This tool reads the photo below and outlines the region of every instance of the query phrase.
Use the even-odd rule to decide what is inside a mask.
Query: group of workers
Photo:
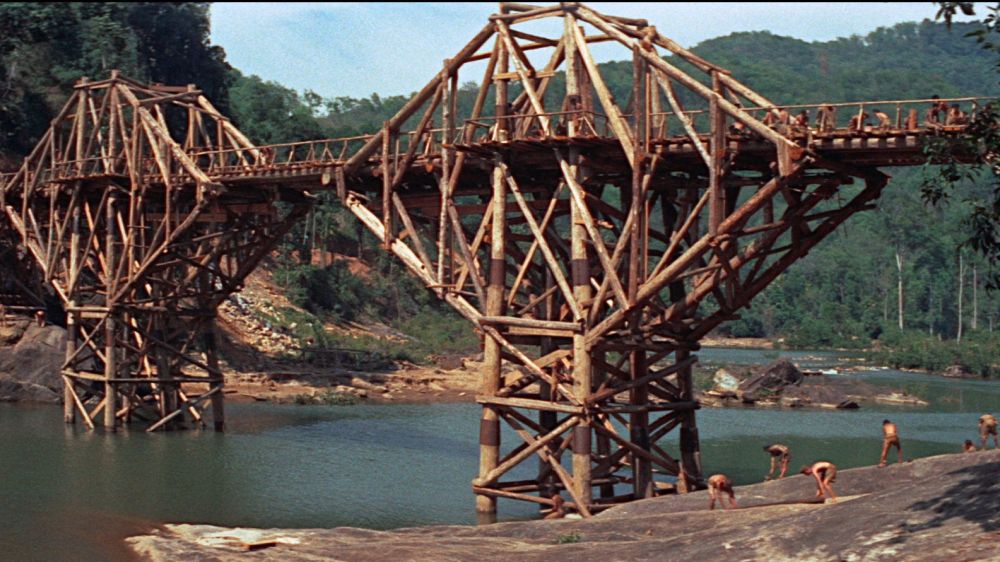
[[[815,128],[811,129],[809,112],[805,108],[793,116],[786,108],[779,107],[767,113],[763,118],[762,123],[780,132],[804,134],[811,131],[817,133],[829,133],[837,129],[836,108],[833,104],[825,104],[818,107],[816,114]],[[956,104],[949,105],[935,95],[930,106],[925,112],[923,126],[932,129],[937,129],[943,126],[964,125],[969,123],[969,115]],[[892,126],[892,120],[888,114],[877,108],[872,108],[870,114],[862,109],[852,115],[846,128],[851,131],[864,131],[870,126],[869,119],[875,118],[874,131],[887,132]],[[740,135],[750,134],[744,123],[735,120],[730,129],[730,133]],[[916,128],[916,117],[912,121],[905,124],[906,128]]]
[[[828,497],[835,502],[837,497],[831,486],[836,477],[837,468],[833,463],[826,461],[818,461],[801,469],[800,473],[813,476],[817,487],[816,498]],[[724,474],[715,474],[708,478],[709,509],[714,509],[716,501],[726,509],[723,499],[728,497],[729,508],[737,507],[732,481]],[[787,445],[776,443],[762,448],[771,456],[770,469],[765,477],[765,481],[770,480],[777,470],[779,479],[783,478],[787,472],[790,460],[790,451]],[[896,447],[899,464],[904,462],[897,425],[886,418],[883,422],[883,445],[878,467],[885,467],[890,448]],[[992,436],[995,448],[1000,448],[1000,439],[998,439],[998,419],[991,414],[985,414],[979,418],[980,445],[985,451],[988,438]],[[977,451],[971,440],[966,440],[963,447],[965,453]]]

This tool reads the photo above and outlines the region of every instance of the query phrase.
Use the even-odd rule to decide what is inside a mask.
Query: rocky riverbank
[[[390,363],[383,369],[367,371],[276,360],[266,361],[260,370],[225,368],[227,398],[234,402],[264,401],[301,404],[344,403],[350,400],[392,402],[418,402],[471,400],[478,385],[479,364],[470,359],[450,361],[448,370],[435,366],[421,366],[403,362]],[[65,355],[65,329],[54,325],[38,326],[32,319],[8,316],[0,326],[0,401],[46,403],[59,403],[62,399],[62,381],[60,371]]]
[[[719,369],[712,377],[712,388],[698,393],[697,398],[703,405],[719,407],[734,406],[781,407],[809,407],[847,409],[858,409],[863,402],[871,401],[901,405],[924,406],[929,405],[926,401],[901,391],[879,387],[853,377],[844,377],[837,374],[828,375],[821,372],[803,372],[790,362],[782,359],[765,366],[760,366],[740,374],[726,369]]]
[[[729,559],[781,561],[802,560],[832,561],[851,560],[1000,560],[1000,451],[935,456],[884,468],[865,467],[841,471],[833,488],[842,497],[838,503],[812,504],[815,487],[811,478],[799,475],[779,480],[735,488],[740,509],[708,511],[706,492],[644,500],[616,507],[588,520],[529,521],[484,526],[439,526],[381,531],[350,528],[289,530],[277,529],[233,529],[204,525],[170,524],[147,535],[129,538],[128,543],[138,555],[151,560],[389,560],[574,560],[578,561],[682,559],[689,562]]]
[[[59,403],[62,399],[62,380],[60,372],[65,356],[65,330],[55,326],[39,326],[31,319],[6,316],[0,324],[0,363],[0,401],[23,401],[47,403]]]
[[[262,355],[254,360],[224,361],[227,399],[234,402],[260,401],[303,404],[348,404],[362,401],[400,403],[472,401],[478,389],[481,357],[441,357],[436,364],[423,366],[401,361],[382,361],[376,365],[356,365],[350,368],[319,362],[297,361]],[[697,397],[704,406],[854,408],[867,401],[920,406],[928,404],[916,397],[867,383],[857,377],[826,376],[819,373],[804,373],[788,361],[780,360],[771,364],[744,371],[721,369]],[[60,402],[62,395],[62,381],[59,374],[65,351],[65,329],[50,325],[42,327],[25,318],[13,318],[0,326],[0,401]],[[504,377],[511,380],[521,377],[521,370],[507,364]]]

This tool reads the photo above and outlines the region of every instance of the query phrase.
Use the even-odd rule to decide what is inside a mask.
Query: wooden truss
[[[555,494],[566,492],[569,506],[585,516],[615,503],[668,491],[687,491],[703,484],[691,373],[700,338],[740,309],[790,265],[853,213],[869,208],[888,178],[873,168],[827,161],[763,121],[778,108],[725,71],[681,48],[642,21],[606,16],[577,3],[546,7],[502,4],[503,8],[439,74],[337,171],[343,201],[409,268],[483,333],[485,365],[477,400],[482,406],[479,475],[472,481],[480,512],[493,512],[499,496],[550,505]],[[632,84],[627,104],[615,99],[589,51],[590,43],[613,40],[632,51]],[[458,73],[463,66],[484,59],[487,67],[469,119],[457,125]],[[518,24],[543,18],[562,19],[561,33],[550,38],[517,30]],[[509,480],[513,470],[533,458],[539,463],[534,477]],[[845,203],[830,200],[857,177],[864,183]],[[681,135],[688,156],[670,155],[666,139]],[[527,52],[548,50],[545,66],[533,64]],[[501,444],[501,422],[509,427],[515,443]],[[422,170],[411,167],[420,154],[431,154]],[[759,149],[743,154],[741,144],[751,138]],[[664,441],[675,429],[680,436],[676,449]],[[685,110],[683,100],[696,99],[698,111]],[[695,70],[695,77],[679,69],[681,61]],[[399,133],[402,125],[415,125],[415,132]],[[731,135],[734,122],[744,134]],[[557,70],[566,81],[556,86]]]
[[[606,16],[578,3],[544,7],[508,4],[375,135],[255,147],[193,87],[145,86],[115,74],[104,82],[83,82],[42,141],[0,193],[11,231],[65,307],[70,334],[65,367],[67,421],[77,413],[91,426],[102,411],[104,426],[142,417],[152,430],[187,417],[199,421],[201,407],[211,401],[218,428],[222,423],[222,380],[214,345],[214,311],[313,201],[307,190],[335,190],[339,199],[409,270],[471,322],[483,338],[485,365],[481,376],[480,471],[472,483],[480,512],[493,513],[500,496],[552,506],[556,494],[568,494],[567,505],[585,516],[622,501],[703,486],[692,372],[701,337],[748,306],[752,298],[853,214],[871,208],[889,178],[874,166],[923,163],[914,106],[927,100],[896,101],[896,126],[877,129],[791,126],[782,110],[728,73],[682,48],[642,20]],[[597,41],[626,47],[632,61],[630,90],[616,99],[589,51]],[[480,63],[485,69],[468,118],[459,124],[459,75]],[[551,24],[549,37],[521,30],[536,19]],[[867,102],[858,102],[859,122]]]
[[[112,430],[121,422],[144,420],[149,431],[183,422],[201,423],[203,407],[211,403],[216,430],[223,427],[223,382],[216,351],[214,319],[220,301],[241,288],[243,280],[310,205],[310,198],[294,192],[288,212],[279,213],[274,203],[285,194],[274,188],[225,186],[206,177],[194,155],[209,150],[238,150],[251,162],[259,152],[196,89],[141,85],[116,74],[101,83],[82,80],[48,132],[0,194],[0,200],[11,229],[63,306],[68,332],[66,358],[62,373],[65,384],[65,419],[72,423],[77,413],[91,429],[97,422]],[[183,142],[174,141],[173,130]]]

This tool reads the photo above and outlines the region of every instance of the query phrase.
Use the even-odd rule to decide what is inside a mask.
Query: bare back
[[[820,461],[813,464],[811,468],[814,474],[818,476],[825,477],[831,469],[836,470],[836,468],[834,464],[827,461]]]
[[[892,423],[887,423],[883,425],[884,438],[889,438],[896,437],[898,430],[896,424]]]

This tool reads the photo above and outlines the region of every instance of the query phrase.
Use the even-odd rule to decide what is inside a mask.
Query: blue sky
[[[275,81],[299,91],[310,89],[325,97],[407,94],[420,88],[440,69],[444,59],[454,55],[487,21],[488,16],[497,11],[498,3],[212,3],[212,42],[225,48],[229,62],[245,73]],[[893,3],[623,3],[594,2],[588,4],[606,14],[645,18],[665,35],[688,47],[704,40],[738,31],[765,30],[810,41],[822,41],[858,34],[863,35],[879,27],[934,17],[936,6],[930,2]],[[594,56],[601,60],[626,59],[625,52],[610,45],[594,45]],[[540,32],[551,30],[554,20],[533,23],[525,31]],[[475,66],[461,80],[477,80]],[[987,13],[982,5],[976,9],[980,18]]]

